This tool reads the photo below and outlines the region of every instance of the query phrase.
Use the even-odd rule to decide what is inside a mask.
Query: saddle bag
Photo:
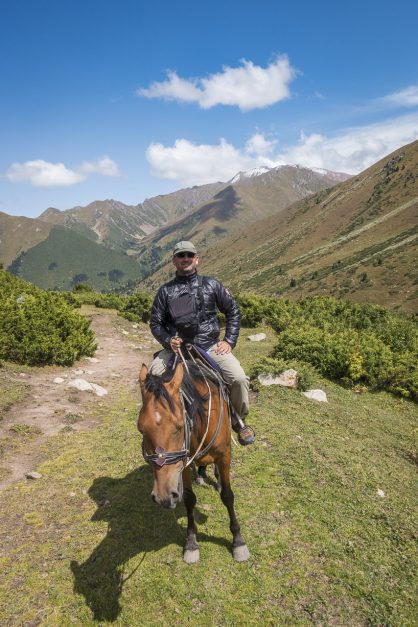
[[[199,334],[200,320],[204,318],[204,303],[202,289],[202,277],[198,276],[198,292],[197,296],[193,293],[187,291],[174,298],[170,299],[168,303],[169,312],[179,337],[185,341],[192,343],[195,337]]]

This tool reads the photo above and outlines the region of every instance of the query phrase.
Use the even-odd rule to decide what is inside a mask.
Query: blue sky
[[[264,165],[291,163],[356,173],[399,146],[418,138],[418,5],[415,0],[334,2],[301,0],[297,3],[268,0],[236,0],[191,2],[114,0],[18,0],[3,7],[0,28],[1,95],[0,100],[0,210],[13,215],[37,216],[50,205],[62,209],[109,197],[130,204],[186,186],[231,178],[237,171]]]

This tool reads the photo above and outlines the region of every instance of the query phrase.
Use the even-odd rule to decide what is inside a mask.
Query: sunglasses
[[[176,258],[193,258],[197,255],[195,253],[191,252],[180,252],[175,255]]]

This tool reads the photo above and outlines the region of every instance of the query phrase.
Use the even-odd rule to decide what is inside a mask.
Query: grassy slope
[[[221,245],[225,238],[242,230],[251,234],[252,225],[266,216],[278,216],[290,204],[315,192],[336,184],[330,177],[324,177],[303,168],[287,166],[281,169],[251,178],[245,178],[234,184],[227,185],[210,200],[171,223],[160,228],[144,243],[145,247],[141,254],[140,259],[145,261],[148,256],[148,250],[151,245],[160,247],[162,251],[162,261],[147,282],[154,287],[167,277],[167,263],[170,264],[172,249],[175,242],[184,239],[188,240],[192,239],[204,256],[220,241]]]
[[[252,554],[250,562],[236,565],[230,554],[230,538],[226,513],[213,487],[197,487],[201,563],[189,568],[180,560],[186,521],[182,506],[173,513],[159,508],[150,501],[151,477],[140,456],[139,439],[135,429],[136,399],[120,397],[97,405],[97,413],[104,421],[93,433],[65,434],[49,441],[45,449],[46,460],[39,469],[44,478],[38,482],[19,484],[1,496],[0,527],[2,533],[0,567],[4,574],[0,598],[0,614],[4,624],[21,624],[39,620],[48,625],[91,625],[115,620],[117,625],[155,625],[165,623],[212,625],[253,624],[415,624],[414,575],[417,565],[413,542],[416,511],[413,441],[416,431],[416,406],[383,393],[359,395],[322,380],[330,401],[328,405],[310,402],[297,392],[278,388],[264,388],[252,410],[251,421],[258,433],[257,445],[248,449],[234,448],[233,482],[238,516]],[[271,348],[272,332],[267,343],[249,344],[244,333],[237,352],[246,367]],[[377,496],[377,489],[385,490],[385,498]]]
[[[27,386],[22,382],[11,381],[7,374],[7,367],[2,366],[0,370],[0,388],[1,392],[0,399],[0,421],[1,421],[7,409],[26,395],[27,391]],[[24,365],[22,369],[23,371],[26,367]]]
[[[235,291],[254,291],[265,294],[283,294],[292,298],[318,293],[345,297],[358,302],[370,301],[389,307],[415,312],[418,305],[417,240],[418,176],[418,141],[390,155],[359,175],[331,189],[320,192],[252,225],[215,242],[202,253],[202,272],[216,275]],[[166,272],[166,268],[146,281],[156,286]]]
[[[110,289],[116,285],[105,276],[97,276],[101,272],[108,272],[114,269],[120,269],[124,274],[120,282],[125,283],[128,279],[137,279],[140,274],[139,264],[131,258],[118,252],[107,249],[68,229],[56,225],[51,231],[49,236],[46,240],[29,250],[23,258],[18,271],[19,276],[43,288],[71,289],[73,276],[80,274],[86,274],[87,278],[84,282],[99,290]],[[55,262],[56,266],[50,270],[49,265]]]
[[[10,216],[0,211],[0,262],[6,267],[23,251],[25,251],[36,245],[47,238],[51,229],[51,225],[36,219],[19,216]]]

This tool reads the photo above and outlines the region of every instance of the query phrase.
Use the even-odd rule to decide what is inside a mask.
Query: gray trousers
[[[207,350],[211,358],[217,363],[228,386],[232,406],[238,418],[244,419],[249,410],[249,377],[247,377],[238,359],[231,353],[223,355],[218,355],[215,351],[217,343]],[[150,369],[151,374],[160,376],[166,371],[168,360],[172,357],[173,353],[170,349],[164,349],[156,356],[151,364]]]

